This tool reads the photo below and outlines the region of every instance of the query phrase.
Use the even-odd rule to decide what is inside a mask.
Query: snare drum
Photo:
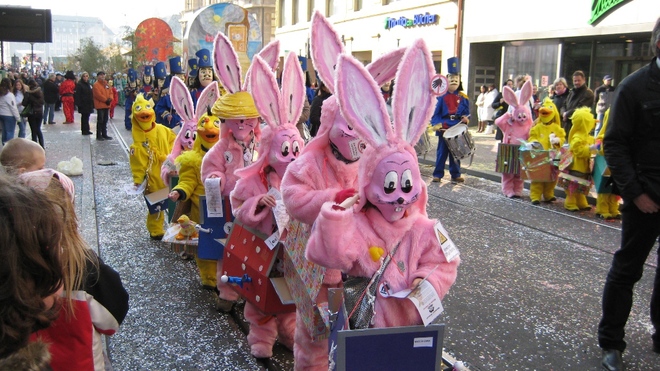
[[[459,160],[474,154],[476,150],[474,142],[471,135],[468,130],[468,126],[464,124],[457,124],[444,131],[443,137],[451,154],[455,159]]]

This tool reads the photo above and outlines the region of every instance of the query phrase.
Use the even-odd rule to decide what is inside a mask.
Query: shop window
[[[569,85],[569,88],[572,87],[572,75],[575,71],[580,70],[584,72],[588,79],[591,73],[590,69],[592,45],[591,41],[587,42],[568,42],[564,44],[564,54],[562,60],[562,66],[561,77],[565,77]]]
[[[501,80],[498,87],[499,90],[506,80],[510,78],[513,79],[517,76],[529,74],[532,78],[533,83],[539,86],[539,90],[543,90],[557,78],[557,63],[559,47],[559,41],[515,41],[504,44],[504,62],[502,68]]]

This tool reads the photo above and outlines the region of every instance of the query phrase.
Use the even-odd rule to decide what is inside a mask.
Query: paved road
[[[613,254],[619,244],[620,222],[602,223],[591,212],[565,213],[560,203],[531,206],[529,199],[511,200],[501,196],[498,183],[476,176],[467,176],[466,184],[430,183],[432,167],[422,164],[422,171],[429,185],[429,215],[441,220],[460,249],[462,260],[457,281],[445,299],[446,351],[457,359],[465,361],[472,370],[510,369],[519,370],[597,369],[600,355],[595,335],[600,312],[600,298],[603,282]],[[109,353],[116,370],[207,370],[258,370],[267,367],[251,357],[243,334],[234,318],[214,312],[212,296],[200,288],[194,263],[181,260],[163,244],[150,241],[144,223],[145,210],[142,199],[125,196],[120,188],[131,180],[126,154],[119,140],[100,142],[80,135],[78,123],[72,126],[59,124],[45,128],[48,164],[52,167],[74,155],[84,158],[85,175],[74,178],[77,188],[77,207],[81,214],[83,232],[89,241],[96,242],[103,258],[120,272],[131,297],[131,310],[119,333],[109,341]],[[660,356],[651,352],[651,325],[647,314],[656,261],[655,255],[648,260],[644,276],[638,285],[632,314],[626,330],[629,346],[624,361],[630,370],[660,370]],[[270,368],[291,369],[291,355],[280,351]],[[490,147],[486,144],[477,151],[484,151],[483,159],[472,166],[487,166]],[[117,119],[118,133],[130,144],[130,134]],[[124,117],[119,108],[116,116]],[[484,136],[485,143],[493,140]]]

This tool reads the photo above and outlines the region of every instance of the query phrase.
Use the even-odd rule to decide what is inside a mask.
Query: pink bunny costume
[[[494,122],[503,131],[503,138],[502,143],[509,144],[522,144],[521,140],[526,141],[529,137],[530,132],[533,122],[531,113],[527,103],[532,95],[532,84],[530,80],[526,81],[521,90],[520,97],[516,96],[515,92],[507,86],[504,87],[502,92],[504,100],[513,108],[513,113],[507,112]],[[522,196],[524,182],[519,175],[502,173],[502,191],[505,196],[510,198]]]
[[[423,40],[418,40],[407,51],[397,73],[393,102],[394,128],[390,123],[385,103],[375,82],[359,62],[345,56],[340,56],[337,74],[337,94],[342,114],[369,144],[359,165],[359,202],[346,210],[332,202],[326,202],[321,209],[307,247],[306,253],[309,260],[330,268],[339,269],[352,276],[370,277],[379,269],[381,260],[388,254],[393,261],[384,271],[380,283],[386,283],[392,293],[413,287],[415,280],[426,278],[432,284],[441,299],[455,281],[460,258],[456,257],[450,262],[446,259],[435,231],[436,221],[427,218],[424,207],[427,197],[426,186],[420,174],[416,154],[413,147],[425,129],[432,112],[431,80],[433,69],[430,54]],[[383,297],[379,290],[376,297],[373,327],[407,326],[421,324],[422,320],[412,303],[407,300]],[[396,253],[390,253],[398,246]]]
[[[339,112],[339,108],[335,97],[330,97],[323,102],[320,127],[316,136],[308,143],[299,159],[289,166],[282,181],[282,196],[289,215],[294,219],[311,226],[317,218],[323,204],[334,199],[343,190],[357,189],[357,174],[359,159],[364,149],[360,140],[355,153],[357,134],[347,123]],[[318,11],[313,15],[311,30],[311,49],[314,65],[322,79],[331,92],[335,90],[334,77],[337,57],[345,51],[337,33],[327,19]],[[296,326],[294,350],[295,370],[328,370],[328,344],[326,340],[314,341],[302,320],[297,320]],[[404,52],[402,48],[384,55],[368,66],[369,71],[381,84],[393,78],[398,64]],[[323,281],[323,286],[316,300],[317,303],[327,302],[327,288],[341,287],[341,271],[334,269],[327,269]],[[331,141],[339,143],[332,146]],[[348,139],[341,143],[341,138]]]

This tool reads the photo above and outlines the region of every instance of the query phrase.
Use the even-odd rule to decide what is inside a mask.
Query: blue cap
[[[137,75],[137,71],[131,68],[130,67],[127,73],[127,77],[129,82],[136,82],[138,77]]]
[[[169,59],[170,73],[171,74],[183,74],[183,68],[181,58],[180,56],[176,56],[174,57]]]
[[[605,75],[603,79],[604,80],[612,80],[612,79],[611,75]]]
[[[172,75],[167,75],[169,76],[166,76],[164,83],[162,87],[162,89],[168,89],[170,86],[172,78]]]
[[[201,49],[195,53],[198,58],[198,68],[207,67],[213,67],[211,57],[211,52],[207,49]]]
[[[188,76],[191,77],[196,77],[198,72],[197,58],[192,58],[188,60],[188,67],[189,65]]]
[[[163,79],[167,76],[167,72],[165,63],[163,62],[158,62],[154,67],[154,74],[156,79]]]
[[[458,57],[452,57],[447,60],[448,65],[448,69],[447,73],[452,75],[456,75],[460,74],[460,66]]]
[[[153,67],[148,65],[145,65],[144,68],[144,76],[151,76],[153,75],[152,72]]]

